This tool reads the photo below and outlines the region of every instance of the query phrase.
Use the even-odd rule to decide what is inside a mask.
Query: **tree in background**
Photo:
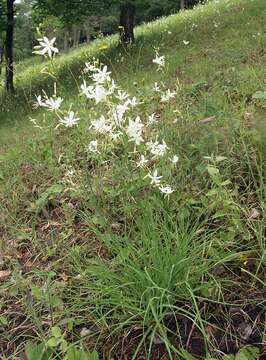
[[[67,41],[72,37],[71,42],[74,46],[78,44],[81,32],[81,25],[88,23],[90,17],[96,17],[101,18],[106,15],[120,14],[120,39],[121,43],[126,44],[134,42],[134,26],[141,21],[148,21],[160,16],[176,12],[187,5],[192,5],[200,1],[198,0],[111,0],[105,0],[104,2],[99,0],[34,0],[34,11],[35,21],[40,23],[48,17],[56,17],[62,25],[65,35],[65,50],[69,47],[66,45]],[[89,38],[88,32],[85,37]]]
[[[13,73],[14,69],[13,60],[13,53],[14,31],[14,0],[7,0],[6,3],[6,33],[5,46],[6,68],[6,87],[7,91],[12,93],[14,92]]]
[[[15,18],[14,41],[14,57],[15,61],[17,61],[31,56],[32,48],[36,38],[35,33],[32,16],[32,0],[23,0],[15,4]]]
[[[149,21],[161,16],[165,16],[180,10],[184,10],[186,6],[192,6],[200,2],[200,0],[112,0],[111,3],[120,5],[120,39],[123,44],[134,42],[134,25],[142,21]],[[138,15],[142,13],[142,17]]]
[[[103,14],[105,8],[109,8],[111,1],[107,0],[103,3],[102,1],[96,0],[34,0],[33,4],[34,12],[34,19],[35,23],[43,23],[44,19],[50,18],[55,20],[57,18],[61,25],[61,28],[64,29],[64,48],[66,51],[69,47],[69,45],[76,46],[79,42],[81,33],[82,25],[87,21],[88,17],[94,15]]]
[[[36,36],[36,28],[39,27],[40,32],[50,37],[56,36],[61,48],[68,52],[70,47],[76,46],[81,42],[88,42],[97,37],[100,32],[105,35],[113,33],[117,30],[119,23],[120,35],[120,42],[125,45],[134,42],[134,28],[137,24],[176,12],[185,7],[190,7],[201,0],[105,0],[104,2],[100,0],[21,0],[19,3],[14,0],[0,0],[0,75],[5,59],[6,71],[6,79],[5,83],[8,91],[14,92],[13,79],[13,74],[14,70],[13,61],[17,61],[31,55],[32,49]],[[14,14],[14,6],[16,11]]]
[[[5,39],[6,21],[6,12],[5,5],[3,0],[0,0],[0,74],[1,76],[3,62],[4,58],[4,47]]]
[[[134,36],[135,15],[136,13],[136,6],[135,2],[129,2],[127,1],[120,4],[120,38],[121,43],[124,44],[133,43],[135,39]]]

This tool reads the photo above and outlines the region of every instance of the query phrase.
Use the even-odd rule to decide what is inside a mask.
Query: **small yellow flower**
[[[106,44],[104,44],[99,47],[100,50],[104,50],[108,49],[108,45]]]

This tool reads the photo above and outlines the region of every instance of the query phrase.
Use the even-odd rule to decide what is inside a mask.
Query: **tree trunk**
[[[89,32],[87,32],[86,35],[86,42],[89,43],[91,42],[91,36]]]
[[[70,47],[70,31],[71,31],[68,25],[64,30],[64,43],[63,48],[64,46],[64,52],[68,52]]]
[[[8,92],[14,93],[13,74],[13,48],[14,26],[14,0],[6,0],[7,8],[7,17],[6,38],[5,44],[6,62],[6,88]]]
[[[122,5],[121,4],[120,21],[120,40],[122,44],[126,44],[133,43],[135,39],[134,36],[134,25],[136,8],[134,7],[136,6],[131,3],[128,2]]]
[[[180,10],[184,10],[185,8],[185,0],[180,0]]]
[[[73,35],[73,47],[75,47],[79,44],[80,34],[80,30],[78,26],[79,25],[73,25],[72,29]]]
[[[4,46],[2,45],[0,45],[0,76],[2,72],[2,67],[4,59]]]
[[[75,46],[78,46],[80,42],[81,29],[79,28],[77,31],[76,37],[76,41]]]

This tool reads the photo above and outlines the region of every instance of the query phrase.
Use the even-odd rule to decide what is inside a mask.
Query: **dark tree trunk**
[[[180,0],[180,10],[184,10],[185,8],[185,0]]]
[[[6,62],[6,90],[12,93],[14,92],[13,77],[13,48],[14,26],[14,0],[6,0],[7,8],[7,17],[6,38],[5,44]]]
[[[121,4],[120,21],[120,28],[121,26],[120,33],[120,40],[122,44],[124,44],[133,43],[135,39],[134,36],[134,25],[136,9],[134,4],[128,2],[122,5]]]
[[[2,72],[2,67],[4,60],[4,46],[0,45],[0,76]]]

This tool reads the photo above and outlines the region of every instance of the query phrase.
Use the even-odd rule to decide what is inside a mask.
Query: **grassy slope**
[[[29,339],[41,341],[48,340],[51,326],[59,325],[68,343],[78,342],[89,348],[96,346],[100,353],[120,359],[145,358],[171,358],[181,347],[202,356],[209,350],[217,359],[224,353],[235,352],[257,336],[257,342],[262,342],[263,322],[263,285],[265,270],[264,222],[265,218],[265,186],[263,182],[263,158],[265,104],[251,99],[254,92],[265,88],[266,70],[265,38],[266,4],[259,0],[224,0],[138,28],[137,44],[129,52],[116,48],[117,37],[98,41],[89,47],[83,47],[58,59],[53,68],[59,83],[58,91],[66,98],[66,107],[72,103],[82,117],[82,124],[75,131],[39,132],[29,124],[28,116],[41,120],[45,114],[31,110],[32,97],[43,88],[50,92],[54,81],[39,73],[45,64],[37,64],[20,73],[16,78],[17,90],[16,99],[10,102],[2,93],[2,104],[0,138],[3,145],[1,151],[0,194],[1,254],[3,270],[11,269],[13,275],[0,284],[4,302],[1,308],[4,324],[0,339],[0,355],[12,358],[22,350]],[[78,95],[79,75],[85,60],[93,56],[99,57],[111,67],[117,82],[129,92],[148,102],[141,110],[141,116],[153,112],[160,114],[159,132],[181,158],[177,169],[171,175],[178,189],[169,201],[147,187],[132,170],[130,160],[121,149],[108,148],[99,158],[92,158],[83,150],[93,135],[87,131],[87,106]],[[150,87],[162,78],[152,64],[155,47],[167,56],[169,66],[163,80],[172,89],[179,79],[180,88],[177,98],[166,106],[159,105],[158,98],[150,96]],[[63,175],[71,167],[75,169],[76,191],[50,193],[48,204],[46,190],[61,183]],[[230,311],[241,308],[247,315],[246,326],[254,326],[252,335],[244,340],[239,334],[239,327],[245,320],[234,321]],[[218,164],[220,175],[211,177],[206,170],[205,155],[224,156],[228,159]],[[79,333],[84,326],[92,332],[82,342]],[[216,115],[216,121],[203,125],[199,120]],[[103,43],[108,45],[108,50],[100,50]],[[190,40],[189,46],[183,45],[183,40]],[[41,289],[44,284],[49,289],[44,293]],[[45,115],[48,123],[54,117]],[[160,168],[167,170],[163,162]]]

